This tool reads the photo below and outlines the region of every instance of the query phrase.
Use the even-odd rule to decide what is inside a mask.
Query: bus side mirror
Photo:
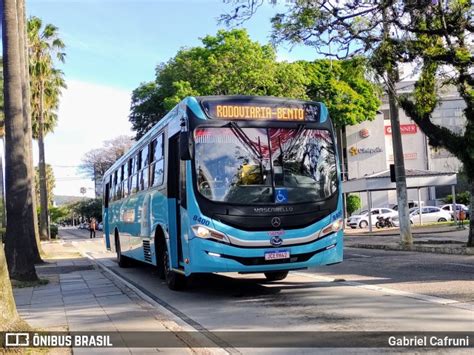
[[[188,132],[186,132],[182,131],[181,133],[180,131],[179,142],[179,149],[180,159],[185,161],[187,160],[191,160],[190,148],[189,143],[189,136]]]

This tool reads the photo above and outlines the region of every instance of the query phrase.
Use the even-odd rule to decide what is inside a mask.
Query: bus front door
[[[167,186],[168,190],[169,216],[169,250],[171,261],[171,266],[176,269],[181,268],[180,264],[183,260],[181,234],[181,222],[180,209],[181,205],[180,194],[180,169],[182,165],[180,160],[179,151],[179,133],[170,138],[168,147],[169,151],[168,158],[168,177]]]

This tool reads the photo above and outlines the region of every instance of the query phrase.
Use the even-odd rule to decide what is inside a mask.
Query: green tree
[[[305,87],[306,78],[302,69],[299,65],[291,65],[287,63],[279,64],[276,60],[275,50],[269,45],[263,45],[251,40],[245,30],[233,30],[231,31],[219,31],[216,36],[207,36],[202,39],[202,46],[181,50],[170,60],[157,66],[156,71],[156,78],[154,82],[141,84],[132,94],[132,100],[130,120],[138,139],[174,106],[187,95],[226,95],[237,94],[282,96],[296,98],[307,98]]]
[[[263,45],[251,40],[245,30],[218,31],[217,36],[207,36],[202,39],[202,46],[180,50],[175,57],[157,66],[155,82],[143,83],[133,92],[132,99],[130,121],[139,138],[184,97],[191,95],[229,95],[234,94],[265,95],[305,99],[323,100],[329,104],[329,111],[337,123],[343,124],[347,122],[353,123],[368,119],[374,118],[378,107],[378,92],[375,86],[365,79],[365,63],[360,59],[343,62],[316,61],[311,63],[303,62],[293,63],[277,62],[274,48],[270,45]]]
[[[65,54],[63,51],[65,47],[63,42],[58,35],[58,28],[50,24],[43,26],[42,20],[36,17],[31,17],[27,23],[28,46],[30,61],[29,69],[31,86],[31,105],[33,124],[33,136],[38,139],[39,155],[39,177],[40,205],[40,237],[43,239],[48,239],[48,196],[44,142],[44,136],[49,132],[53,130],[56,124],[57,118],[55,111],[58,106],[61,89],[65,87],[65,83],[63,77],[63,73],[59,70],[54,68],[53,56],[59,61],[64,62]]]
[[[55,186],[55,180],[54,171],[50,164],[46,164],[46,180],[48,195],[47,193],[48,199],[48,207],[54,206],[53,205],[54,197],[53,190]],[[37,206],[39,206],[40,195],[39,186],[39,167],[35,167],[35,176],[36,196]]]
[[[367,61],[361,57],[347,60],[317,60],[313,62],[298,62],[303,66],[305,75],[309,81],[307,85],[307,94],[312,100],[324,102],[328,108],[331,117],[337,127],[356,124],[366,120],[372,120],[376,117],[377,111],[381,103],[379,98],[381,91],[377,85],[367,79]]]
[[[58,223],[70,217],[70,208],[67,206],[61,206],[59,207],[50,207],[50,211],[51,221],[53,223]]]
[[[93,218],[99,221],[103,220],[102,219],[102,200],[103,199],[99,198],[94,199],[88,199],[76,202],[68,206],[72,211],[79,215],[84,219],[90,220],[88,219]]]
[[[353,195],[349,194],[346,199],[346,206],[347,214],[349,217],[353,213],[361,208],[362,206],[360,197],[357,195]]]
[[[466,191],[458,194],[456,194],[456,203],[468,205],[470,204],[470,193],[467,191]],[[445,203],[452,203],[453,201],[452,195],[447,195],[445,199],[444,200]]]
[[[395,107],[398,102],[408,116],[414,120],[429,139],[430,145],[446,149],[462,161],[471,186],[471,193],[474,193],[474,80],[472,74],[474,60],[471,41],[474,29],[472,18],[472,2],[467,0],[442,1],[438,0],[407,1],[397,0],[371,1],[362,2],[358,0],[343,1],[317,0],[312,1],[298,0],[288,4],[286,12],[279,13],[272,19],[273,27],[272,36],[275,42],[287,41],[306,44],[314,47],[321,53],[345,58],[352,55],[363,54],[370,56],[370,62],[380,78],[385,80],[388,94],[394,97],[390,105]],[[466,104],[464,112],[467,123],[460,131],[454,132],[433,122],[432,114],[438,103],[440,91],[447,85],[454,85]],[[413,95],[397,96],[394,83],[399,80],[398,63],[416,64],[421,70]],[[232,0],[226,1],[236,5],[230,14],[224,14],[220,19],[227,23],[242,22],[252,16],[261,3],[260,0]],[[471,212],[471,224],[469,233],[468,246],[474,246],[474,218]],[[474,204],[471,200],[471,211],[474,209]]]

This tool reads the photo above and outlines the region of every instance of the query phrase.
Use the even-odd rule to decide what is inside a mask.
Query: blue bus
[[[133,259],[152,264],[171,289],[180,289],[185,287],[188,276],[198,273],[231,272],[246,273],[263,273],[269,281],[284,280],[289,271],[342,262],[343,255],[342,204],[340,176],[334,131],[327,109],[322,103],[271,97],[249,96],[204,96],[186,98],[157,123],[123,156],[105,173],[103,181],[104,200],[103,211],[105,245],[108,249],[116,252],[119,267],[127,267]]]

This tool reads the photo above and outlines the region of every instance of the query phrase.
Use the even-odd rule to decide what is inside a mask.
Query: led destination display
[[[228,105],[215,105],[215,112],[213,116],[217,118],[224,119],[234,118],[235,119],[258,119],[281,120],[304,120],[305,113],[303,108],[292,108],[280,107],[274,108],[267,106],[250,106]]]
[[[253,102],[238,100],[233,101],[207,101],[203,103],[206,112],[211,118],[229,120],[269,120],[296,121],[315,120],[318,112],[318,106],[314,105],[302,104],[290,102]]]

